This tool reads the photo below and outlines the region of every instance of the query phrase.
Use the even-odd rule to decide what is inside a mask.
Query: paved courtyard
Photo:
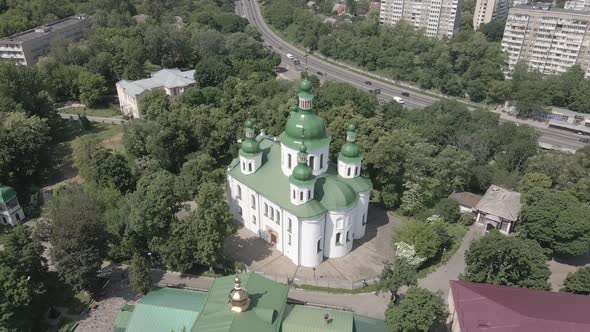
[[[362,280],[370,281],[381,273],[384,261],[393,260],[393,251],[391,245],[391,238],[392,228],[398,226],[400,222],[387,214],[384,210],[371,206],[369,209],[367,229],[364,239],[355,240],[352,252],[341,258],[326,259],[315,269],[298,266],[294,264],[285,256],[271,245],[244,227],[240,227],[237,233],[226,240],[224,249],[226,257],[245,263],[251,271],[261,272],[271,279],[286,283],[289,278],[299,283],[341,288],[350,288],[353,283],[362,283]]]

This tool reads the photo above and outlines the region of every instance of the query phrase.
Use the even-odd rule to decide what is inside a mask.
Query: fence
[[[357,280],[353,281],[345,279],[327,278],[322,277],[316,278],[311,278],[291,277],[286,274],[272,274],[256,271],[256,273],[265,277],[268,279],[281,283],[291,285],[303,285],[319,287],[332,288],[346,289],[350,290],[357,289],[370,285],[378,281],[378,276],[366,279]]]
[[[103,117],[87,116],[86,118],[91,122],[97,123],[101,123],[119,125],[125,124],[128,120],[123,119],[119,118],[109,118]],[[59,113],[59,114],[62,119],[71,120],[78,120],[78,115],[76,114]]]

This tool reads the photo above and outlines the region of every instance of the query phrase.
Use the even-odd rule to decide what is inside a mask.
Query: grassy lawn
[[[74,114],[79,114],[88,116],[105,117],[112,117],[117,116],[121,114],[117,108],[112,104],[109,104],[95,108],[79,107],[80,106],[69,107],[62,110],[63,113]]]
[[[330,293],[337,294],[356,294],[374,292],[376,291],[376,284],[370,284],[364,287],[355,289],[349,289],[333,288],[316,286],[306,285],[296,285],[296,288],[311,291]]]
[[[409,220],[409,218],[405,216],[396,210],[389,210],[391,211],[387,211],[387,215],[388,214],[398,220],[402,222],[405,222]]]
[[[437,256],[429,262],[426,262],[425,266],[418,272],[418,278],[423,278],[435,270],[440,266],[446,263],[456,252],[460,246],[468,230],[467,227],[458,223],[448,224],[447,230],[449,234],[453,238],[453,242],[450,248]]]

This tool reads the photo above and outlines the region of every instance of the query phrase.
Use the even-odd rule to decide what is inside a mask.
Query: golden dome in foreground
[[[241,280],[237,274],[234,280],[234,288],[230,291],[229,296],[229,300],[231,311],[236,312],[242,312],[247,310],[250,304],[250,300],[248,296],[248,292],[245,289],[241,288]]]

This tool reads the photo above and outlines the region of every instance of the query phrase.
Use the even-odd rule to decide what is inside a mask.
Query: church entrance
[[[269,231],[270,235],[270,242],[274,245],[278,244],[277,243],[277,237],[276,233],[275,233],[271,231]]]

